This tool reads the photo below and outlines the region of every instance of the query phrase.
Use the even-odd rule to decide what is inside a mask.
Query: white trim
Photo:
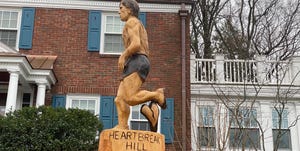
[[[15,49],[17,50],[13,50],[13,49],[9,47],[4,44],[1,43],[0,48],[0,52],[5,52],[5,51],[14,53],[14,51],[19,50],[19,40],[20,36],[21,22],[22,10],[19,8],[11,8],[3,7],[1,4],[0,7],[1,5],[0,10],[14,12],[16,12],[18,13],[17,22],[17,27],[12,30],[16,30],[17,31],[16,38]]]
[[[107,23],[106,18],[108,16],[115,16],[119,17],[118,12],[102,12],[101,15],[101,31],[100,35],[101,33],[100,44],[100,54],[108,54],[117,55],[121,55],[122,52],[118,53],[108,53],[104,51],[104,46],[105,44],[104,39],[105,41],[106,21]],[[122,26],[121,32],[119,33],[122,37],[122,31],[123,27]]]
[[[20,73],[17,71],[13,71],[8,74],[10,74],[9,81],[8,89],[7,94],[6,105],[5,109],[5,113],[9,113],[11,111],[15,111],[17,103],[18,86],[18,84]]]
[[[118,11],[119,7],[119,2],[103,1],[95,1],[75,0],[77,1],[71,0],[1,0],[0,2],[0,6],[19,7],[35,7],[52,8],[73,9],[95,10],[112,11]],[[181,9],[181,5],[179,4],[161,4],[143,3],[139,3],[140,9],[143,12],[167,12],[176,13]],[[187,11],[191,9],[191,5],[187,5],[186,7]]]
[[[45,105],[45,101],[46,89],[46,84],[44,83],[37,83],[37,90],[36,103],[36,107],[42,106]]]
[[[71,108],[71,100],[78,99],[86,99],[95,100],[95,115],[99,115],[100,113],[100,95],[86,94],[67,94],[66,97],[66,109]]]
[[[130,113],[129,117],[128,122],[129,127],[131,128],[130,126],[130,122],[133,121],[138,121],[136,122],[140,121],[142,122],[147,121],[148,124],[148,120],[146,119],[132,119],[132,110],[133,112],[132,108],[135,106],[130,106]],[[159,110],[158,124],[157,133],[160,133],[161,135],[161,114],[162,108],[161,110],[160,106],[158,106]],[[140,105],[136,105],[135,107],[139,106],[139,110],[142,105],[141,103]],[[149,105],[149,102],[145,103],[148,105]]]
[[[6,56],[0,56],[0,70],[9,71],[19,71],[21,76],[20,78],[22,78],[22,77],[29,83],[37,83],[42,81],[46,83],[48,89],[49,88],[50,90],[52,84],[53,86],[56,82],[57,81],[55,76],[52,70],[45,70],[33,69],[26,58],[24,57],[26,56],[17,56],[19,57],[13,56],[14,57]]]

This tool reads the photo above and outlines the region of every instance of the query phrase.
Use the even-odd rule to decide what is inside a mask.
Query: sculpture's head
[[[120,9],[119,14],[122,14],[120,13],[121,9],[121,5],[123,7],[125,7],[130,10],[130,15],[134,16],[138,18],[139,10],[139,6],[136,0],[121,0],[120,5]]]

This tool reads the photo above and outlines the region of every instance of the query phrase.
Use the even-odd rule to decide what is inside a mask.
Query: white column
[[[265,79],[266,81],[265,77],[266,77],[265,65],[264,60],[265,62],[265,56],[263,55],[257,55],[259,56],[255,56],[257,57],[255,58],[257,62],[257,70],[256,68],[257,72],[257,78],[259,83],[264,83],[266,82]]]
[[[7,113],[11,111],[14,111],[16,108],[17,96],[18,88],[19,72],[15,71],[11,71],[13,72],[10,72],[10,76],[8,89],[7,96],[6,104],[5,113]]]
[[[272,128],[272,114],[271,103],[263,100],[260,102],[261,118],[261,124],[264,136],[265,137],[261,139],[264,139],[264,144],[263,144],[266,150],[273,150],[273,145]]]
[[[216,112],[220,114],[215,114],[219,116],[216,117],[217,120],[216,125],[216,141],[218,141],[217,146],[218,148],[222,148],[224,151],[228,151],[230,150],[229,145],[230,141],[228,137],[225,136],[229,135],[229,124],[228,119],[229,115],[228,114],[228,110],[225,105],[221,102],[218,102],[216,109]]]
[[[20,87],[18,88],[17,97],[16,108],[15,109],[17,110],[22,108],[22,104],[23,100],[22,102],[23,97],[23,93],[22,89],[24,88]]]
[[[36,100],[36,107],[43,106],[45,103],[45,98],[46,88],[46,84],[44,83],[38,83],[37,97]]]
[[[197,126],[198,120],[196,119],[199,119],[197,112],[196,113],[197,108],[197,104],[195,99],[193,98],[191,98],[191,116],[192,114],[191,121],[191,139],[192,151],[196,151],[200,146],[197,146],[197,141],[198,141],[197,137],[198,139]]]
[[[292,62],[290,71],[291,73],[291,79],[289,80],[293,80],[294,78],[294,84],[296,85],[300,85],[300,77],[299,73],[300,69],[300,56],[293,56],[292,59],[291,64]]]
[[[221,83],[225,82],[224,73],[224,55],[222,54],[217,54],[215,55],[216,65],[216,74],[217,82]]]
[[[196,67],[195,58],[195,54],[191,54],[190,57],[190,79],[191,83],[195,83],[193,82],[197,81],[196,76]]]
[[[296,125],[295,126],[291,128],[291,133],[292,145],[292,149],[295,150],[300,150],[300,141],[299,143],[300,139],[300,121],[298,120]],[[296,120],[299,115],[300,117],[300,103],[295,103],[295,107],[292,112],[293,117],[292,121],[295,121]]]

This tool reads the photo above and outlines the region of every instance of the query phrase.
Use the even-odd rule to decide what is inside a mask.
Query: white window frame
[[[291,112],[289,108],[287,107],[283,109],[283,112],[287,111],[286,116],[286,118],[284,117],[281,118],[288,120],[286,122],[288,123],[285,123],[288,125],[284,126],[285,124],[283,122],[285,121],[282,121],[281,125],[281,129],[278,128],[280,127],[276,127],[279,125],[279,123],[276,124],[276,126],[275,128],[274,126],[273,119],[274,121],[273,112],[274,111],[276,112],[274,107],[272,107],[271,111],[272,121],[272,134],[273,136],[271,137],[276,137],[273,135],[273,131],[276,130],[288,130],[290,134],[289,135],[290,139],[289,137],[290,145],[289,143],[290,147],[291,148],[281,148],[278,146],[279,148],[276,149],[281,150],[288,151],[292,149],[293,149],[292,135],[292,131],[290,127],[289,127],[291,123],[290,122],[290,116],[289,116]],[[280,122],[278,121],[280,117],[279,116],[277,112],[277,118],[279,118],[275,120],[277,121],[275,122]],[[273,148],[274,146],[274,141],[273,143]],[[280,108],[279,109],[280,111]]]
[[[216,132],[216,138],[219,137],[217,133],[217,126],[219,121],[218,121],[217,117],[220,113],[220,112],[217,107],[218,107],[218,103],[213,99],[198,99],[200,100],[195,100],[195,107],[193,112],[192,113],[195,117],[195,124],[192,124],[192,135],[194,132],[195,136],[194,134],[195,137],[192,137],[192,141],[196,143],[191,144],[194,146],[192,148],[196,151],[200,151],[205,150],[203,151],[210,150],[216,150],[218,141],[218,139],[215,140],[215,147],[211,146],[211,147],[202,146],[199,144],[197,143],[200,141],[198,137],[198,128],[201,127],[200,123],[200,108],[208,106],[213,107],[215,114],[214,112],[213,118],[214,116],[213,127],[215,128]]]
[[[102,12],[101,21],[101,30],[100,45],[100,54],[108,54],[117,55],[121,55],[121,53],[111,53],[105,52],[104,48],[105,42],[104,43],[105,39],[106,21],[107,23],[106,18],[108,16],[118,16],[119,18],[119,14],[116,12]],[[122,37],[122,32],[123,28],[122,28],[120,33],[112,33],[115,34],[121,34]],[[121,51],[123,51],[122,49]]]
[[[146,122],[144,121],[148,122],[148,120],[146,119],[132,119],[132,113],[133,109],[131,109],[135,106],[130,106],[130,113],[128,123],[128,124],[131,129],[130,125],[131,127],[131,121],[140,122],[138,121]],[[158,127],[157,132],[160,133],[161,133],[161,127],[160,129],[161,125],[161,110],[160,106],[158,106],[159,110],[158,125]],[[140,109],[142,105],[142,104],[140,105],[136,105],[135,107],[139,106],[139,111]],[[149,104],[148,102],[147,105]]]
[[[253,109],[256,113],[256,120],[258,120],[258,108],[254,107],[253,108],[247,107],[240,107],[240,110],[237,112],[240,112],[246,110],[250,110],[252,111]],[[251,121],[249,127],[248,125],[244,125],[244,124],[245,123],[241,123],[243,128],[258,128],[258,124],[256,122],[255,124],[257,125],[251,125]],[[232,123],[233,125],[232,124],[230,128],[241,128],[237,125],[235,125],[235,123]],[[230,121],[231,119],[230,115],[231,115],[229,112],[229,116],[228,120],[229,118],[229,123],[232,121]],[[238,119],[241,120],[243,122],[244,122],[245,118],[245,117],[240,118],[242,119]],[[247,118],[251,118],[248,120],[254,120],[250,117],[246,117]],[[233,119],[234,121],[235,122],[236,119]],[[250,114],[252,113],[247,113]]]
[[[72,104],[72,100],[95,100],[95,113],[96,114],[93,114],[98,116],[100,112],[100,97],[99,95],[95,95],[79,94],[68,94],[66,97],[66,109],[67,109],[71,108]]]
[[[255,106],[251,107],[252,106],[248,106],[250,105],[246,103],[246,105],[245,106],[241,106],[239,109],[240,109],[239,112],[246,109],[251,110],[255,110],[256,114],[256,118],[255,116],[254,118],[259,121],[260,116],[259,113],[259,107]],[[251,125],[251,123],[250,121],[250,125],[244,125],[243,123],[242,127],[245,129],[251,130],[258,129],[258,133],[260,145],[256,147],[260,147],[257,149],[259,150],[261,149],[262,141],[261,143],[260,132],[259,127],[257,123],[256,122],[256,126]],[[238,146],[234,147],[230,145],[231,141],[229,137],[228,139],[228,143],[230,148],[233,149],[238,150],[241,148]],[[229,129],[231,130],[232,129],[237,129],[241,128],[237,125],[230,125]],[[228,116],[228,123],[232,122],[231,121],[230,122],[231,118],[229,113]],[[251,150],[253,148],[250,148],[245,146],[245,147],[247,150]],[[244,117],[241,119],[244,120]],[[233,107],[235,106],[231,107],[231,108],[235,108]],[[228,113],[230,112],[229,110]],[[250,112],[249,114],[251,114]],[[250,119],[251,120],[251,116]],[[235,120],[234,118],[233,120]]]
[[[213,149],[217,147],[217,134],[216,134],[217,132],[215,124],[216,126],[216,118],[215,114],[211,115],[213,122],[212,120],[212,125],[208,124],[210,125],[205,125],[202,120],[203,116],[201,117],[200,117],[202,113],[200,113],[201,108],[204,109],[211,108],[213,111],[213,113],[216,113],[216,105],[210,104],[208,103],[204,105],[202,104],[203,105],[198,105],[196,110],[197,122],[196,124],[197,132],[196,131],[197,135],[197,150],[204,150],[209,149],[207,148]],[[216,140],[214,140],[214,145],[207,147],[208,146],[203,146],[200,144],[198,144],[200,141],[199,139],[198,141],[199,136],[198,135],[201,135],[198,133],[198,129],[200,128],[214,128],[215,130],[215,138]]]
[[[22,9],[14,8],[0,7],[0,10],[3,11],[17,12],[18,14],[17,23],[17,27],[15,28],[1,28],[0,26],[0,29],[9,30],[17,30],[16,41],[16,43],[14,49],[18,51],[19,49],[19,41],[20,33],[21,23],[22,13]]]

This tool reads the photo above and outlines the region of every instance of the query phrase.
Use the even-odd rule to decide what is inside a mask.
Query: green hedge
[[[0,150],[7,150],[5,151],[14,150],[49,150],[53,151],[60,150],[95,150],[98,146],[98,140],[95,139],[97,131],[101,132],[102,126],[98,118],[89,112],[84,110],[74,109],[55,108],[42,106],[38,108],[30,107],[24,108],[8,114],[4,117],[0,117]]]

